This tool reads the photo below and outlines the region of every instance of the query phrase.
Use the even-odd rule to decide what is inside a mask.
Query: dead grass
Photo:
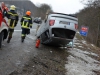
[[[82,40],[83,40],[83,38],[79,33],[75,33],[77,34],[75,35],[77,39]]]

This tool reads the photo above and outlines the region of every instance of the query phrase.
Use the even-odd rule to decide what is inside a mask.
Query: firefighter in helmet
[[[8,32],[9,32],[7,43],[10,43],[10,41],[12,37],[12,35],[14,31],[14,26],[15,28],[18,22],[19,18],[19,17],[15,10],[16,10],[16,9],[15,5],[11,5],[10,7],[10,11],[7,12],[6,17],[8,18],[9,26]]]
[[[32,28],[32,23],[31,12],[30,11],[26,11],[26,15],[22,17],[21,22],[20,20],[21,24],[22,32],[21,38],[21,42],[24,42],[24,40],[26,36],[27,33],[27,35],[30,34],[30,28]]]

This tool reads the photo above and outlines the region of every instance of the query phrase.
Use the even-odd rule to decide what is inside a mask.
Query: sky
[[[49,4],[52,8],[54,12],[56,12],[68,14],[73,14],[84,8],[85,4],[84,6],[80,1],[82,0],[31,0],[35,5],[43,3]]]

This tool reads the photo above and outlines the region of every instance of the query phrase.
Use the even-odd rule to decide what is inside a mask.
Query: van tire
[[[0,47],[1,49],[3,38],[3,32],[1,32],[0,35]]]

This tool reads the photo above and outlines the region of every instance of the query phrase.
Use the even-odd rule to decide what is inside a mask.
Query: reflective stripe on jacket
[[[8,14],[6,15],[8,19],[9,27],[9,28],[14,29],[14,27],[15,27],[17,23],[19,18],[17,13],[13,10],[10,11],[6,13]]]
[[[26,15],[27,16],[23,16],[21,20],[21,27],[23,28],[30,29],[28,28],[32,27],[32,18],[30,16]]]

